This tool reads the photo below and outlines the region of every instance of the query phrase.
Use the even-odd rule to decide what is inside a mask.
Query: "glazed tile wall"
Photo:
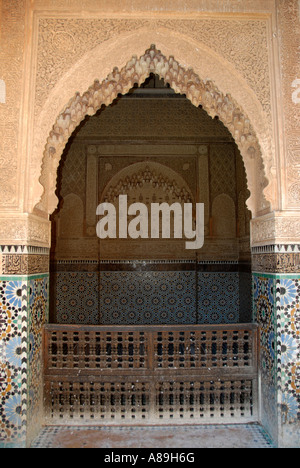
[[[299,375],[300,361],[300,332],[299,328],[300,310],[300,281],[298,276],[289,275],[253,274],[253,309],[257,314],[257,319],[260,326],[260,357],[262,422],[274,440],[281,446],[300,446],[299,420],[300,416],[300,379]]]
[[[42,353],[42,327],[45,322],[48,308],[48,274],[40,277],[19,277],[15,276],[5,277],[0,277],[0,369],[1,373],[0,382],[0,447],[25,447],[28,439],[34,437],[36,424],[42,416],[42,363],[41,359]]]
[[[277,348],[279,403],[279,442],[281,446],[300,447],[300,275],[282,275],[276,279],[276,299],[277,321]]]
[[[49,321],[49,274],[44,275],[34,276],[29,277],[27,285],[28,289],[29,315],[27,318],[28,324],[28,352],[27,367],[28,365],[27,398],[28,403],[27,412],[27,442],[35,437],[43,421],[43,363],[42,359],[43,353],[43,348],[42,333],[44,324]]]
[[[68,272],[56,272],[53,276],[54,287],[53,292],[54,299],[52,306],[55,310],[55,319],[58,323],[109,324],[155,324],[236,323],[240,321],[242,316],[244,322],[251,322],[251,308],[249,280],[246,274],[241,281],[239,272],[160,271],[137,271]],[[242,308],[240,313],[240,303]]]
[[[27,385],[23,383],[27,376],[27,367],[26,365],[27,353],[27,283],[21,278],[15,278],[11,280],[8,278],[2,278],[0,285],[0,334],[1,360],[0,364],[1,374],[0,382],[1,388],[0,414],[1,418],[0,425],[0,446],[10,446],[24,444],[26,439],[26,411],[27,397],[26,399]]]
[[[56,312],[56,320],[58,323],[81,324],[94,325],[99,324],[99,272],[60,272],[52,276],[53,282],[52,289],[54,296],[53,306]]]
[[[100,279],[100,321],[104,324],[171,324],[192,323],[196,323],[196,272],[102,272]]]
[[[198,272],[198,294],[197,298],[198,308],[198,318],[197,323],[201,324],[236,323],[240,322],[239,301],[239,272],[207,272],[209,273]]]
[[[277,359],[276,334],[277,334],[276,303],[276,280],[273,275],[253,274],[253,310],[257,315],[256,319],[260,327],[260,354],[259,358],[260,362],[261,396],[261,418],[264,426],[274,441],[277,441],[277,421],[278,417],[277,408],[277,368],[276,363]]]

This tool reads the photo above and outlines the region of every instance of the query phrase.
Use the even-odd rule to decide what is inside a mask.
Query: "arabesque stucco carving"
[[[64,148],[70,136],[86,115],[94,115],[103,105],[108,106],[117,98],[118,94],[126,94],[136,84],[141,85],[151,73],[157,74],[178,93],[183,94],[196,106],[201,105],[211,117],[217,116],[231,132],[243,156],[248,179],[248,184],[251,195],[248,205],[254,214],[267,208],[267,203],[262,194],[263,190],[267,186],[259,141],[248,117],[229,93],[224,95],[211,80],[202,80],[191,68],[186,69],[177,62],[172,56],[167,59],[153,44],[139,59],[135,56],[120,70],[116,67],[102,83],[96,80],[84,94],[76,93],[58,117],[49,135],[44,154],[42,170],[40,181],[45,189],[40,202],[36,207],[51,214],[57,206],[57,198],[55,194],[57,168]]]
[[[56,173],[59,154],[47,161],[43,152],[51,129],[76,91],[82,96],[96,77],[101,84],[116,65],[121,71],[132,54],[143,55],[148,45],[154,42],[166,57],[174,55],[185,71],[192,65],[195,74],[204,82],[209,78],[223,95],[230,93],[254,129],[259,148],[239,144],[247,168],[248,184],[251,189],[250,207],[254,216],[268,211],[266,200],[261,195],[263,189],[272,209],[284,215],[285,210],[293,210],[294,220],[299,209],[299,148],[298,125],[300,104],[291,98],[299,92],[295,85],[299,79],[299,63],[297,59],[299,36],[299,11],[298,0],[265,0],[244,0],[202,0],[198,2],[177,3],[176,12],[172,1],[149,5],[123,0],[121,12],[119,1],[101,2],[101,8],[98,0],[37,0],[27,3],[23,0],[1,0],[3,49],[2,47],[1,75],[6,87],[6,103],[0,103],[0,112],[3,117],[0,134],[2,144],[0,184],[2,227],[0,231],[0,238],[21,242],[12,222],[8,236],[8,220],[18,218],[21,226],[24,213],[32,213],[37,205],[43,212],[34,211],[46,219],[55,203]],[[297,232],[294,221],[289,227],[289,238],[296,240]],[[44,157],[43,172],[41,166]]]

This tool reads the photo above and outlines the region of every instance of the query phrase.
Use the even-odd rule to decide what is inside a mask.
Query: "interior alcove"
[[[59,167],[57,190],[59,205],[52,218],[51,282],[50,321],[63,324],[113,325],[146,324],[246,323],[251,321],[251,288],[250,213],[245,204],[249,195],[244,165],[241,154],[230,133],[218,119],[212,119],[201,107],[197,108],[184,96],[177,94],[156,75],[151,74],[142,86],[133,88],[127,95],[118,97],[110,106],[101,108],[95,116],[86,118],[75,131],[68,142]],[[148,205],[152,202],[169,203],[189,201],[205,204],[205,245],[199,252],[185,250],[185,239],[120,239],[98,240],[96,233],[96,208],[101,201],[116,202],[118,195],[127,193],[130,203],[142,201]]]

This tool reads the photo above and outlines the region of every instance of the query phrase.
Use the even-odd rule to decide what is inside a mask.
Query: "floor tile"
[[[259,448],[273,448],[272,442],[259,424],[237,424],[235,425],[172,426],[162,427],[107,427],[103,426],[99,427],[87,426],[83,427],[77,426],[55,426],[45,427],[33,443],[31,448],[146,448]]]

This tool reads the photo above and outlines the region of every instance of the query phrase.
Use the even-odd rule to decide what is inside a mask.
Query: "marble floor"
[[[261,426],[257,424],[234,424],[232,425],[174,426],[125,427],[63,426],[49,426],[44,428],[33,443],[31,448],[100,448],[104,449],[111,448],[135,449],[146,448],[164,449],[173,448],[191,449],[204,448],[274,448],[271,441]]]

